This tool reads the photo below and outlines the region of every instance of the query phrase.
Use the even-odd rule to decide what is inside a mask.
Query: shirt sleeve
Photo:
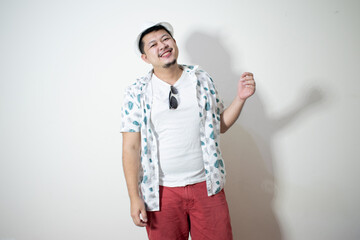
[[[215,92],[215,96],[217,108],[217,112],[218,114],[222,114],[225,109],[224,101],[223,100],[220,96],[218,91],[211,76],[207,73],[207,75],[209,78],[211,82],[212,87]],[[209,91],[213,94],[212,90]]]
[[[199,66],[199,71],[204,72],[209,80],[210,80],[210,86],[214,89],[210,90],[211,94],[215,94],[216,104],[217,107],[216,108],[218,114],[222,114],[225,109],[224,101],[223,100],[220,96],[217,90],[213,80],[209,73],[205,71]]]
[[[131,88],[129,88],[125,91],[123,104],[121,108],[121,127],[120,132],[140,132],[141,122],[141,113],[140,104],[139,102],[130,89]]]
[[[217,106],[219,110],[218,110],[220,115],[221,114],[222,114],[225,109],[225,107],[223,99],[220,97],[218,92],[215,86],[214,84],[214,86],[216,97]]]

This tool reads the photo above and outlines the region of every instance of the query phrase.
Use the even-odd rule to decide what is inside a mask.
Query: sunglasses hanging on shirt
[[[170,85],[169,100],[169,109],[176,109],[178,106],[178,102],[177,97],[178,91],[175,87],[171,86]]]

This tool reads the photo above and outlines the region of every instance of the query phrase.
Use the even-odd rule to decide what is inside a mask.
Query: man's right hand
[[[131,216],[135,225],[141,227],[145,227],[147,224],[147,215],[145,205],[143,201],[140,197],[136,197],[133,199],[131,199]]]

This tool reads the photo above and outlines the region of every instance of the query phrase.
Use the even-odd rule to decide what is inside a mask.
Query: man
[[[245,102],[255,91],[255,84],[252,73],[243,73],[238,83],[237,94],[230,106],[224,110],[224,106],[218,95],[211,77],[204,71],[195,66],[179,65],[177,61],[179,51],[173,35],[173,27],[168,23],[162,22],[155,24],[151,24],[142,30],[136,40],[136,47],[144,61],[152,65],[153,70],[127,88],[122,109],[123,159],[123,165],[131,206],[131,216],[136,226],[146,227],[150,240],[163,240],[188,239],[189,231],[193,240],[209,239],[224,240],[232,239],[232,233],[228,208],[223,188],[225,183],[225,169],[219,146],[220,134],[226,132],[237,119]]]

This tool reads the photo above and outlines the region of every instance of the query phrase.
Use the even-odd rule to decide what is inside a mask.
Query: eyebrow
[[[167,33],[163,34],[160,38],[161,39],[167,36],[169,37],[171,36]],[[152,40],[146,45],[151,45],[151,44],[157,40],[154,40],[156,39]]]

